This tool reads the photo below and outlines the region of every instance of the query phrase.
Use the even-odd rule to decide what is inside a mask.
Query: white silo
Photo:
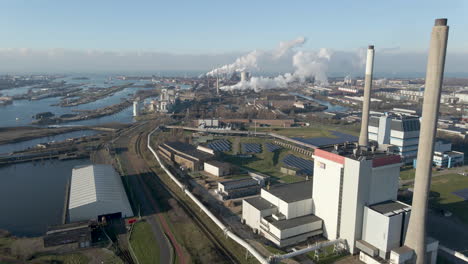
[[[139,104],[138,100],[135,100],[133,103],[133,116],[135,117],[139,115]]]

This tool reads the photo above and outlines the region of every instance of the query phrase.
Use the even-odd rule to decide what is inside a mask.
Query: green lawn
[[[432,178],[431,189],[433,193],[432,197],[430,200],[431,207],[438,209],[442,209],[447,210],[451,212],[458,217],[463,221],[468,224],[468,201],[466,201],[452,193],[452,192],[463,189],[468,188],[468,177],[457,174],[446,174],[448,175],[434,177]]]
[[[160,259],[160,249],[149,224],[145,222],[139,222],[134,225],[134,227],[130,242],[136,256],[140,264],[144,264],[159,263]]]
[[[89,263],[90,259],[88,257],[78,253],[74,253],[72,254],[60,255],[56,255],[42,256],[31,261],[31,263],[42,263],[46,262],[53,263],[74,264],[85,264]]]
[[[305,137],[309,138],[320,137],[335,137],[331,133],[331,131],[340,131],[351,135],[358,136],[359,134],[359,129],[355,126],[352,125],[340,126],[325,125],[312,123],[310,127],[291,127],[287,128],[275,127],[257,127],[257,132],[270,132],[285,136],[294,137]],[[255,128],[254,127],[250,127],[249,130],[254,132]]]
[[[406,166],[401,168],[400,177],[403,180],[410,180],[415,178],[415,169],[409,166]]]
[[[254,171],[272,176],[272,181],[274,182],[280,180],[290,183],[304,180],[304,177],[286,175],[280,172],[281,165],[281,161],[285,156],[289,154],[293,154],[302,158],[307,158],[302,155],[298,153],[292,151],[288,149],[283,149],[273,152],[269,152],[265,150],[265,147],[263,147],[263,152],[255,155],[251,158],[242,158],[226,154],[221,157],[224,161],[229,162],[245,169],[252,171]],[[266,140],[261,139],[260,143]]]

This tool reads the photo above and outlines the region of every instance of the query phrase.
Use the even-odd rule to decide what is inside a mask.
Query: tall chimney
[[[216,83],[217,95],[219,95],[219,78],[217,75]]]
[[[432,169],[434,145],[441,93],[443,77],[447,43],[449,27],[447,25],[447,19],[436,19],[432,32],[428,60],[426,76],[420,135],[417,159],[411,216],[404,244],[415,251],[417,264],[422,264],[426,263],[426,221],[428,205],[428,196],[430,188]]]
[[[367,57],[365,77],[364,95],[363,102],[362,114],[361,127],[359,141],[359,145],[366,147],[368,146],[368,124],[369,120],[370,100],[370,94],[372,86],[373,69],[374,55],[374,45],[369,45],[367,52]]]

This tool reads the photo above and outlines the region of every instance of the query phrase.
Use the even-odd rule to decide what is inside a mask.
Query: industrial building
[[[413,159],[416,158],[419,141],[420,127],[420,121],[418,116],[406,115],[399,115],[390,113],[386,113],[380,116],[375,115],[370,117],[369,122],[369,139],[377,142],[379,147],[383,150],[385,146],[392,145],[396,147],[396,151],[395,153],[401,156],[404,163],[412,163]]]
[[[70,188],[70,193],[68,211],[70,222],[85,221],[92,219],[100,219],[101,216],[110,215],[121,215],[121,217],[129,217],[133,216],[132,210],[119,175],[111,165],[88,165],[75,167],[72,172],[72,176]]]
[[[263,188],[262,182],[254,178],[242,178],[244,179],[239,179],[223,181],[218,182],[218,187],[216,191],[222,200],[226,200],[239,198],[252,195],[258,194],[262,186]]]
[[[229,163],[213,160],[209,161],[204,162],[204,171],[212,175],[219,177],[225,176],[230,174],[231,172],[231,166]]]
[[[312,193],[312,183],[310,180],[268,188],[263,188],[259,197],[255,197],[243,200],[242,211],[242,222],[251,227],[255,232],[264,236],[278,246],[283,247],[295,244],[299,242],[304,241],[310,237],[322,234],[322,230],[323,220],[312,214],[313,209],[311,191]]]
[[[158,153],[167,160],[173,162],[177,164],[183,168],[192,171],[196,171],[203,170],[204,166],[204,162],[213,159],[214,155],[198,149],[194,146],[190,144],[179,142],[166,142],[158,147]]]
[[[280,247],[297,243],[315,235],[321,235],[330,240],[342,239],[346,240],[349,252],[353,254],[359,253],[361,262],[370,263],[380,263],[385,260],[394,263],[405,263],[414,255],[414,251],[406,246],[406,233],[412,210],[411,206],[397,201],[397,196],[402,159],[401,154],[411,150],[403,147],[412,146],[412,141],[399,144],[402,148],[395,154],[385,151],[381,151],[369,144],[369,139],[375,139],[380,145],[391,144],[393,139],[419,138],[419,118],[413,119],[399,118],[393,119],[386,115],[381,118],[369,120],[373,68],[374,46],[368,46],[361,130],[358,144],[337,144],[316,149],[313,154],[314,164],[312,181],[308,181],[274,187],[269,190],[262,189],[260,197],[246,199],[243,203],[242,221]],[[431,257],[429,263],[434,263],[437,255],[438,241],[428,239],[423,242],[425,253]]]
[[[399,114],[391,113],[375,114],[369,118],[369,139],[377,142],[379,149],[384,150],[391,150],[392,152],[401,156],[404,164],[412,164],[416,168],[416,158],[419,144],[420,126],[420,117],[414,115],[404,114]],[[450,168],[464,165],[464,155],[462,152],[452,151],[451,143],[439,139],[435,142],[434,149],[433,163],[436,167],[443,168]]]

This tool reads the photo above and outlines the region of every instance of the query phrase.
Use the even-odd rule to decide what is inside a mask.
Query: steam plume
[[[220,67],[211,71],[206,74],[208,76],[214,76],[224,74],[233,74],[231,73],[247,70],[253,70],[258,68],[258,60],[274,60],[278,59],[282,57],[289,52],[294,48],[302,45],[305,41],[305,37],[299,37],[293,40],[285,42],[280,42],[279,46],[276,50],[270,51],[265,51],[255,50],[247,54],[236,59],[234,63],[228,64]]]

